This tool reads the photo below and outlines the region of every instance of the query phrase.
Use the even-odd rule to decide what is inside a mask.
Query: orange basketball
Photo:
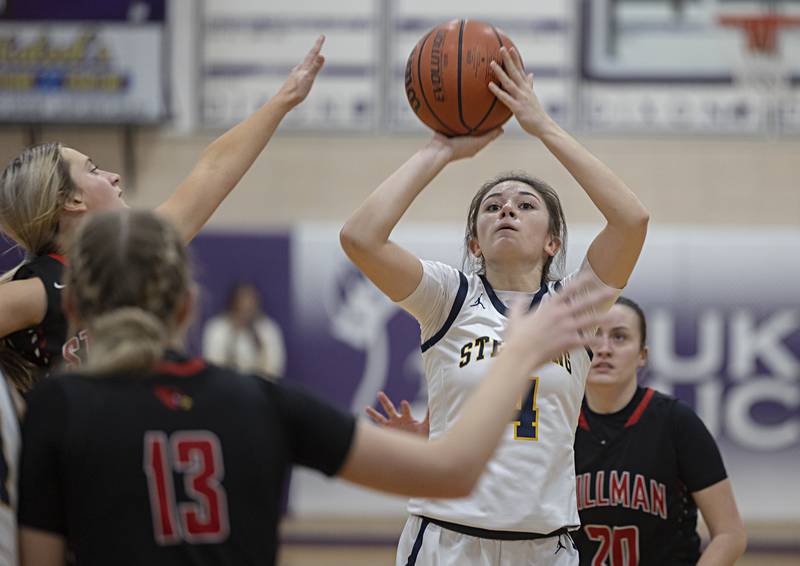
[[[499,49],[502,45],[509,49],[514,45],[503,33],[490,24],[480,21],[463,19],[448,22],[435,27],[418,42],[408,58],[405,71],[405,90],[410,105],[421,121],[434,130],[447,136],[470,135],[480,135],[505,123],[512,115],[508,108],[491,93],[487,84],[495,78],[488,65],[493,59],[502,65]]]

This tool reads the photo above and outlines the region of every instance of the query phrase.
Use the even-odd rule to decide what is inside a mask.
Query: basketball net
[[[771,12],[751,15],[723,15],[718,18],[721,26],[738,28],[744,33],[746,41],[734,73],[735,81],[742,86],[756,93],[766,101],[769,121],[775,125],[784,97],[791,92],[790,69],[780,50],[778,33],[780,29],[800,26],[800,17]]]
[[[767,130],[775,132],[780,129],[781,115],[784,104],[791,92],[790,69],[781,52],[778,37],[778,30],[800,26],[800,17],[771,12],[752,15],[723,15],[718,19],[721,26],[739,28],[745,35],[746,40],[734,76],[736,83],[757,95],[765,104]]]

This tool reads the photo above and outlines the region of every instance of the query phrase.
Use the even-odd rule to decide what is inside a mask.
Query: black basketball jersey
[[[43,380],[32,392],[23,429],[19,515],[19,525],[63,535],[80,566],[187,564],[191,565],[237,565],[274,564],[281,492],[290,464],[306,465],[331,476],[338,472],[349,450],[355,426],[354,418],[290,386],[173,356],[159,365],[155,374],[90,377],[72,374]]]
[[[46,373],[48,368],[61,360],[62,347],[66,339],[67,324],[62,307],[61,291],[64,287],[63,282],[64,258],[56,254],[50,254],[35,257],[21,266],[14,274],[13,280],[24,280],[38,277],[43,283],[46,295],[47,305],[45,317],[38,325],[12,333],[5,338],[10,346],[27,360],[42,369],[42,373]]]
[[[678,565],[695,564],[700,557],[700,540],[696,531],[697,508],[691,494],[726,479],[726,472],[716,443],[698,416],[682,401],[639,386],[631,402],[616,414],[599,414],[592,412],[584,401],[575,440],[576,484],[582,528],[573,535],[580,552],[580,564],[593,566]]]

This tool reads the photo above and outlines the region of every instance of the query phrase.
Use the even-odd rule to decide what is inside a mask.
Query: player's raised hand
[[[423,420],[419,421],[412,416],[409,403],[405,400],[401,401],[401,410],[399,414],[394,404],[382,390],[377,396],[378,400],[384,410],[385,415],[381,413],[372,407],[366,407],[366,413],[375,423],[383,427],[401,430],[422,436],[428,438],[429,428],[429,411]]]
[[[583,346],[591,347],[596,343],[595,329],[606,313],[608,305],[615,295],[616,291],[606,287],[598,287],[596,279],[585,273],[577,278],[547,301],[543,301],[537,309],[528,313],[518,304],[513,305],[509,323],[504,340],[503,352],[518,356],[522,363],[533,364],[532,371],[536,364],[556,357],[566,351]],[[530,344],[537,344],[536,355],[545,359],[531,359]]]
[[[447,137],[437,132],[430,141],[428,147],[440,154],[449,162],[472,157],[493,141],[503,134],[503,128],[496,128],[480,136],[465,136]]]
[[[325,35],[320,35],[302,61],[292,69],[288,77],[280,89],[278,95],[282,97],[291,108],[299,104],[306,98],[312,87],[315,79],[324,64],[325,58],[321,53],[321,49],[325,40]]]
[[[540,136],[552,121],[540,102],[533,89],[533,74],[526,74],[521,58],[516,49],[501,47],[500,52],[503,62],[502,66],[495,61],[490,62],[491,70],[497,80],[489,83],[489,88],[496,97],[511,110],[524,130],[535,136]]]

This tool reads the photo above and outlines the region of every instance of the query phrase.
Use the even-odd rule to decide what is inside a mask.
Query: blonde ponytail
[[[89,331],[87,372],[97,375],[120,372],[149,372],[159,360],[178,329],[178,315],[189,291],[191,276],[187,252],[176,229],[152,212],[123,210],[95,213],[79,228],[70,250],[65,291],[72,302],[78,322]]]
[[[92,320],[88,329],[90,342],[88,362],[84,369],[86,373],[103,374],[121,371],[142,372],[149,372],[163,356],[168,337],[164,325],[156,316],[137,307],[126,307],[111,311]]]

